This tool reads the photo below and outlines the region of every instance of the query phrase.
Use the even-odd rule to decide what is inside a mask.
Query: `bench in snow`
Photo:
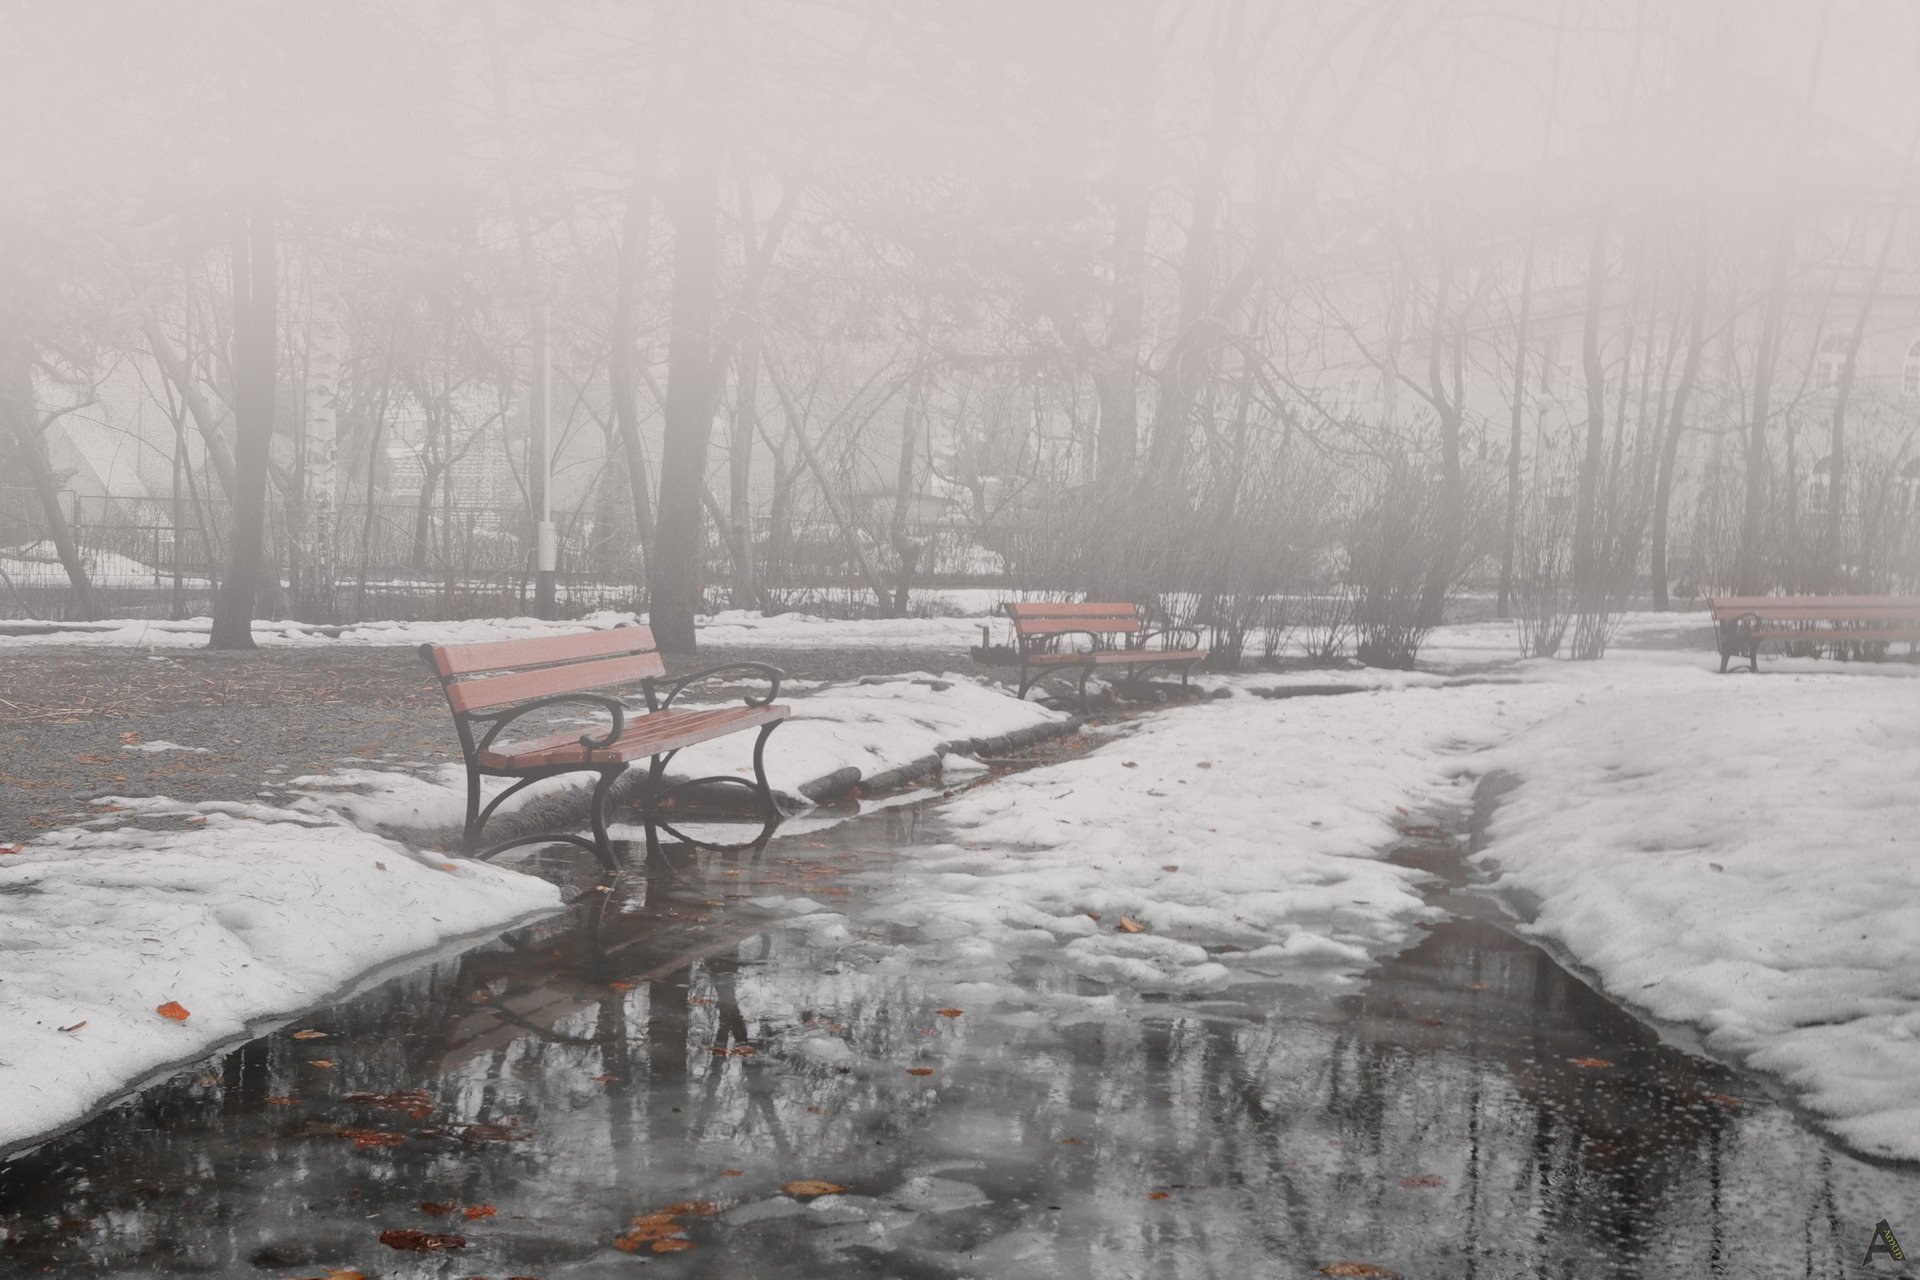
[[[1744,659],[1756,673],[1760,646],[1767,642],[1814,644],[1828,648],[1835,656],[1866,656],[1883,652],[1885,644],[1904,641],[1911,651],[1920,641],[1920,598],[1883,596],[1798,596],[1714,597],[1710,601],[1723,674],[1732,660]]]
[[[1210,653],[1200,646],[1200,628],[1174,626],[1148,631],[1133,604],[1122,602],[1052,603],[1028,602],[1005,604],[1017,640],[1020,669],[1019,698],[1048,675],[1077,675],[1077,692],[1082,711],[1087,708],[1086,682],[1097,668],[1124,667],[1129,681],[1140,667],[1179,665],[1184,687],[1192,669]],[[1080,650],[1061,650],[1061,639],[1076,635],[1086,637],[1090,646]],[[1162,647],[1148,648],[1148,641],[1158,638]]]
[[[467,800],[463,844],[466,854],[486,858],[519,844],[565,841],[593,851],[609,869],[620,869],[608,834],[606,808],[613,782],[635,761],[650,760],[645,806],[650,820],[662,797],[661,781],[668,763],[682,748],[751,729],[759,730],[753,753],[754,780],[729,776],[694,779],[675,787],[728,782],[753,788],[769,822],[781,816],[763,767],[766,741],[791,710],[775,703],[783,671],[763,663],[727,664],[665,683],[666,668],[646,626],[626,626],[556,636],[458,645],[422,644],[419,651],[438,679],[452,713],[467,772]],[[593,840],[561,832],[521,837],[480,850],[480,833],[504,800],[537,780],[573,772],[598,772],[590,808]],[[604,711],[609,721],[603,731],[500,741],[502,730],[528,713],[575,703]],[[672,705],[686,688],[716,675],[746,671],[770,681],[764,696],[747,695],[744,706],[690,710]],[[513,783],[482,805],[482,777],[512,777]],[[630,706],[612,691],[637,682],[642,688],[645,710]]]

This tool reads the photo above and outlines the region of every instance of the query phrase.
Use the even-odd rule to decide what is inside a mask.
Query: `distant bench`
[[[1086,682],[1096,669],[1123,667],[1130,681],[1139,667],[1179,666],[1184,687],[1192,669],[1210,653],[1200,646],[1201,630],[1196,627],[1171,626],[1151,631],[1145,627],[1134,604],[1124,602],[1052,603],[1008,603],[1003,608],[1013,624],[1020,663],[1019,698],[1048,675],[1077,675],[1077,695],[1083,711],[1087,707]],[[1087,637],[1091,646],[1084,650],[1060,650],[1060,640],[1073,634]],[[1148,641],[1160,638],[1159,649],[1147,649]],[[1176,637],[1189,637],[1184,644],[1176,644]]]
[[[1767,642],[1815,644],[1828,647],[1838,655],[1864,656],[1881,651],[1887,643],[1920,644],[1920,597],[1799,595],[1754,597],[1714,597],[1710,601],[1723,674],[1732,660],[1745,659],[1756,673],[1760,646]]]
[[[566,841],[594,852],[609,869],[619,870],[607,829],[606,807],[613,782],[636,760],[650,760],[648,806],[658,806],[662,775],[672,757],[686,747],[750,729],[760,730],[753,752],[754,782],[728,775],[675,785],[731,783],[753,788],[770,822],[781,815],[767,780],[763,757],[767,738],[789,715],[790,707],[774,704],[783,672],[765,663],[740,663],[711,668],[659,685],[667,672],[647,626],[624,626],[538,638],[456,645],[421,644],[419,652],[438,678],[452,713],[467,772],[467,804],[462,846],[467,854],[484,858],[519,844]],[[572,772],[599,772],[589,811],[594,840],[560,833],[523,837],[479,850],[480,832],[504,800],[537,780]],[[527,713],[575,703],[604,710],[610,720],[603,733],[566,733],[502,743],[497,738],[505,727]],[[675,709],[672,702],[690,685],[728,672],[746,672],[770,680],[764,697],[746,696],[744,707]],[[610,690],[636,682],[641,685],[646,710],[630,707]],[[482,776],[510,777],[514,782],[482,806]]]

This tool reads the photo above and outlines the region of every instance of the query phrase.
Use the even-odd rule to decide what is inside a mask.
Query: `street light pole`
[[[533,392],[530,406],[529,471],[535,518],[535,613],[542,619],[550,618],[554,615],[557,560],[557,546],[551,506],[551,373],[550,308],[544,300],[533,308]]]

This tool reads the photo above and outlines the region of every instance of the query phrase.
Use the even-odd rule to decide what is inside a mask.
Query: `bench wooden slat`
[[[791,713],[785,704],[762,707],[735,707],[649,713],[630,723],[622,737],[609,747],[590,750],[579,743],[580,732],[563,733],[533,740],[494,746],[478,755],[477,762],[488,769],[529,769],[559,764],[620,762],[643,758],[703,742],[747,728],[783,719]]]
[[[1920,641],[1920,627],[1902,628],[1757,628],[1754,633],[1755,638],[1765,640],[1809,641],[1884,642]]]
[[[1075,633],[1114,634],[1134,634],[1144,629],[1137,618],[1113,619],[1079,617],[1063,619],[1015,619],[1014,624],[1016,633],[1023,636],[1052,635]]]
[[[582,692],[664,676],[665,665],[658,653],[643,653],[462,680],[447,686],[446,694],[454,712],[463,714],[481,710],[488,710],[560,694]]]
[[[1208,650],[1115,649],[1076,653],[1030,655],[1027,660],[1030,666],[1132,665],[1159,662],[1194,662],[1208,656]]]
[[[1723,597],[1711,599],[1710,604],[1715,621],[1725,621],[1753,613],[1764,620],[1920,620],[1920,598],[1853,596],[1785,596],[1781,597]]]
[[[1110,617],[1137,618],[1138,611],[1133,604],[1125,602],[1096,602],[1074,603],[1039,602],[1009,602],[1002,607],[1010,618],[1019,619]]]
[[[559,635],[455,645],[430,646],[434,668],[444,677],[582,661],[610,656],[653,652],[656,647],[649,627],[627,626]]]

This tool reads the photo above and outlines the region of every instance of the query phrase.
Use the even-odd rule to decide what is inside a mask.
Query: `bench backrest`
[[[441,678],[449,703],[456,714],[490,710],[559,694],[574,693],[663,676],[666,669],[647,626],[625,626],[534,638],[455,645],[423,644],[419,651]]]
[[[1920,598],[1883,596],[1800,596],[1715,597],[1710,600],[1713,619],[1722,621],[1754,613],[1766,621],[1889,621],[1920,620]]]
[[[1040,636],[1084,632],[1099,634],[1134,634],[1143,630],[1136,606],[1126,602],[1057,603],[1048,602],[1007,603],[1003,607],[1019,636]]]

